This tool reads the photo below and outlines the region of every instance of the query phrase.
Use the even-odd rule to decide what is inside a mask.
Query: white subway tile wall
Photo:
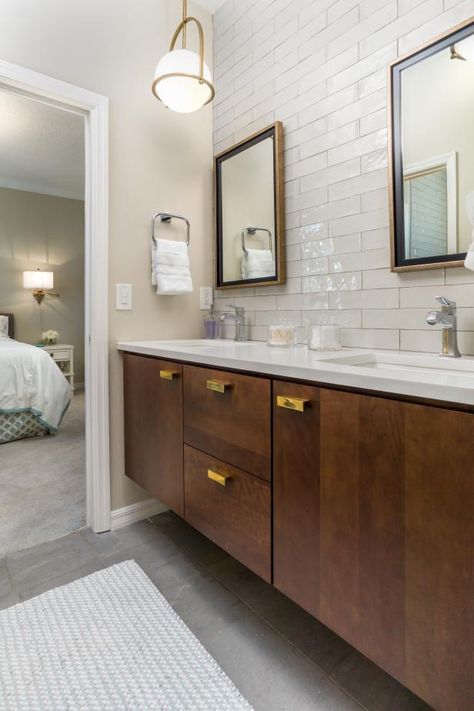
[[[224,311],[230,301],[246,308],[251,339],[266,340],[267,326],[282,321],[295,323],[303,339],[305,324],[320,319],[341,323],[344,346],[437,352],[440,345],[440,333],[425,324],[425,311],[434,305],[434,297],[441,293],[459,302],[460,349],[466,354],[474,354],[474,274],[462,268],[398,274],[389,272],[386,65],[392,60],[474,15],[474,0],[228,0],[214,15],[214,68],[217,90],[214,106],[214,146],[217,153],[276,120],[283,121],[285,146],[285,195],[288,283],[282,286],[221,291],[216,293],[216,309]],[[233,326],[228,324],[225,335],[232,336]]]

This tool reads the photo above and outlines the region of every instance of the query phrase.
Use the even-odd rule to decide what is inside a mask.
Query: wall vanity
[[[465,711],[472,706],[472,578],[474,423],[474,364],[470,358],[447,363],[448,372],[436,371],[436,357],[408,354],[408,367],[403,354],[346,350],[329,358],[299,346],[285,351],[257,343],[181,341],[119,344],[124,364],[126,474],[222,548],[337,633],[430,704],[441,711]]]

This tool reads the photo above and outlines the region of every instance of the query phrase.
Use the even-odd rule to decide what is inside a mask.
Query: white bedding
[[[57,431],[70,400],[70,389],[68,381],[48,353],[40,348],[0,336],[0,414],[16,412],[32,412],[44,426],[51,432]]]

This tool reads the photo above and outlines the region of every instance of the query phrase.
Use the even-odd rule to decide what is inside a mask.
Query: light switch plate
[[[116,283],[116,310],[132,310],[132,284],[124,284]]]
[[[200,287],[200,310],[209,310],[212,308],[214,300],[213,295],[213,287]]]

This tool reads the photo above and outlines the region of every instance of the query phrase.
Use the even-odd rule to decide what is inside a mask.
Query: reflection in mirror
[[[216,157],[217,237],[218,270],[217,287],[282,283],[284,263],[281,256],[283,247],[280,162],[281,142],[281,124],[276,124]]]
[[[408,259],[436,256],[442,256],[460,251],[457,248],[457,190],[456,153],[412,166],[408,165],[404,168],[404,204],[405,254]]]
[[[392,124],[392,145],[389,152],[392,160],[393,202],[392,227],[393,233],[392,268],[396,270],[456,266],[462,263],[471,241],[472,227],[466,207],[466,198],[474,188],[474,133],[472,119],[474,112],[474,61],[467,61],[468,56],[474,58],[474,27],[469,23],[405,59],[396,61],[391,68]]]

